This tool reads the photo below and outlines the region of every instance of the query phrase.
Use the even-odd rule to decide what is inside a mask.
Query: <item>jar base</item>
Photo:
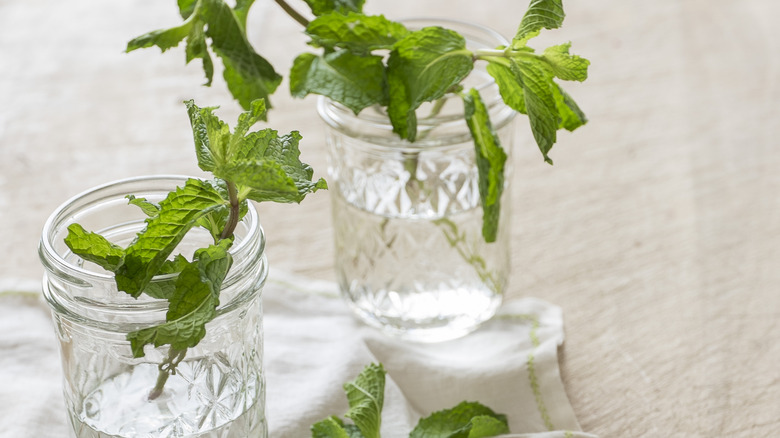
[[[194,438],[241,438],[250,436],[265,437],[266,431],[262,390],[263,383],[260,373],[248,373],[249,379],[243,382],[241,374],[217,361],[196,360],[179,363],[176,374],[171,376],[161,396],[153,400],[147,398],[158,374],[158,365],[145,363],[138,364],[129,371],[112,377],[104,382],[84,399],[83,408],[70,410],[71,424],[77,438],[128,438],[154,436],[161,437],[184,436]]]
[[[476,330],[494,315],[502,302],[501,294],[486,294],[482,291],[452,291],[448,294],[441,291],[406,295],[402,299],[391,291],[380,294],[385,298],[382,307],[374,305],[378,294],[369,294],[363,291],[359,294],[344,292],[344,297],[357,317],[366,324],[379,330],[392,337],[420,343],[434,343],[448,341],[462,337]],[[451,299],[450,308],[458,311],[448,311],[446,306],[441,306],[442,300]],[[437,301],[439,305],[433,304],[432,300]]]

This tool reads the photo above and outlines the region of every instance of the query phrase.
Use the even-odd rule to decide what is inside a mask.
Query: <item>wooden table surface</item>
[[[561,351],[562,378],[584,431],[607,437],[774,437],[780,425],[780,97],[780,3],[773,0],[593,0],[565,3],[567,18],[562,30],[547,32],[530,44],[537,48],[572,40],[572,51],[592,60],[588,82],[566,87],[589,116],[590,123],[573,134],[563,133],[551,154],[556,166],[545,165],[529,136],[525,121],[514,154],[511,297],[535,296],[563,306],[568,339]],[[220,77],[207,89],[198,62],[185,67],[182,47],[160,54],[157,48],[124,54],[126,40],[150,30],[179,22],[174,0],[37,0],[33,2],[0,0],[0,192],[1,278],[39,278],[42,272],[35,249],[46,216],[66,198],[97,184],[129,176],[162,173],[198,174],[187,115],[181,101],[193,97],[200,105],[222,105],[221,117],[233,121],[240,109],[229,97]],[[329,194],[323,191],[296,205],[261,205],[260,212],[268,237],[268,254],[273,268],[333,280]],[[527,5],[518,1],[369,0],[365,10],[390,17],[441,16],[488,25],[511,38]],[[250,40],[284,74],[296,55],[307,48],[299,27],[269,0],[258,0],[249,18]],[[326,176],[325,130],[316,113],[314,98],[291,100],[285,81],[276,94],[269,124],[282,132],[302,130],[303,160],[312,164],[319,176]]]

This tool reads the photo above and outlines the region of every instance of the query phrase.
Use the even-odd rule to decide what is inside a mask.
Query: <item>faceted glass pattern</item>
[[[464,335],[492,316],[500,304],[508,269],[508,238],[502,225],[496,242],[487,244],[482,236],[482,214],[473,144],[465,143],[442,150],[421,151],[411,156],[389,147],[382,153],[365,153],[359,140],[331,132],[331,192],[335,232],[336,270],[342,292],[355,311],[364,321],[393,335],[420,341],[440,341]],[[501,224],[505,223],[509,205],[503,209]]]
[[[436,342],[463,336],[491,317],[500,304],[508,276],[509,256],[509,235],[506,226],[510,212],[508,188],[506,184],[501,199],[501,215],[496,242],[486,243],[482,235],[482,210],[474,144],[464,119],[462,98],[451,93],[438,102],[424,105],[417,110],[418,134],[414,143],[398,139],[383,109],[379,107],[366,108],[358,116],[339,104],[324,98],[319,101],[319,113],[328,126],[330,190],[335,234],[335,267],[342,294],[355,312],[363,321],[390,334],[415,341]],[[476,67],[463,86],[478,88],[503,148],[509,154],[513,141],[515,113],[503,103],[497,88],[486,71]],[[406,22],[411,29],[436,25],[455,30],[464,35],[470,48],[493,48],[507,43],[501,36],[485,28],[453,21],[420,19]],[[510,180],[510,163],[508,159],[505,171],[505,182]]]
[[[189,349],[166,382],[160,396],[150,400],[149,395],[158,378],[160,364],[169,358],[169,347],[147,345],[142,358],[133,358],[127,333],[164,322],[168,302],[142,295],[137,300],[117,290],[112,275],[80,259],[68,250],[63,241],[70,223],[82,223],[88,230],[102,233],[117,244],[126,245],[144,225],[145,216],[134,206],[128,206],[125,195],[131,194],[157,202],[171,189],[184,184],[184,177],[147,177],[113,183],[82,194],[60,207],[46,223],[40,247],[41,258],[45,267],[44,294],[52,310],[55,331],[59,340],[63,370],[63,391],[74,436],[78,438],[169,438],[180,437],[225,438],[266,437],[261,291],[267,274],[267,264],[264,253],[264,237],[253,207],[239,224],[231,251],[233,264],[223,285],[216,317],[206,325],[206,336],[194,347]],[[177,249],[190,256],[194,249],[207,245],[211,239],[207,233],[193,232]]]

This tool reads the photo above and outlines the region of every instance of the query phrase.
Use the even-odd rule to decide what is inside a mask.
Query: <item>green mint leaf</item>
[[[175,292],[175,287],[177,276],[170,275],[180,273],[185,267],[189,265],[189,261],[179,253],[171,260],[166,260],[161,267],[157,275],[164,278],[156,278],[149,282],[143,293],[153,298],[169,300]]]
[[[319,16],[333,12],[336,12],[342,14],[346,14],[350,12],[362,12],[362,7],[366,0],[304,0],[310,7],[314,16]]]
[[[218,298],[222,283],[232,263],[232,257],[228,254],[228,250],[232,244],[232,239],[223,239],[218,244],[197,250],[194,255],[194,259],[198,263],[193,263],[182,270],[176,283],[176,291],[170,302],[169,310],[166,316],[166,321],[174,321],[182,318],[189,314],[211,295]],[[191,276],[197,273],[197,277],[181,279],[182,276]]]
[[[288,203],[293,202],[300,203],[308,193],[327,188],[325,180],[312,181],[313,169],[299,160],[300,152],[298,145],[301,136],[296,130],[288,135],[280,136],[273,130],[268,129],[249,134],[246,138],[242,148],[236,149],[236,156],[231,164],[216,170],[214,174],[221,178],[235,182],[239,190],[239,199],[251,199],[258,202],[271,201]]]
[[[153,216],[158,213],[160,208],[158,204],[150,202],[145,198],[138,198],[133,195],[127,195],[126,198],[129,204],[137,206],[148,216]]]
[[[213,112],[217,107],[208,107],[200,108],[191,100],[185,102],[192,127],[199,167],[203,170],[212,172],[216,169],[225,165],[230,162],[236,151],[244,141],[245,134],[252,126],[265,117],[267,111],[264,99],[258,99],[250,103],[249,110],[240,114],[234,132],[230,132],[229,126],[218,118]]]
[[[307,194],[320,189],[326,189],[327,185],[323,179],[312,183],[313,169],[299,160],[300,152],[298,145],[301,136],[296,132],[280,137],[276,131],[267,129],[246,134],[250,127],[263,117],[266,110],[262,100],[253,101],[249,111],[241,114],[234,133],[230,132],[229,126],[212,113],[215,108],[199,108],[191,101],[186,102],[193,130],[199,165],[203,170],[210,171],[218,178],[236,183],[239,189],[240,200],[251,199],[256,201],[301,202]],[[223,199],[227,199],[227,194],[222,190]]]
[[[113,272],[117,270],[122,264],[124,260],[125,250],[119,246],[110,242],[104,237],[98,234],[86,231],[80,224],[72,224],[68,226],[68,234],[65,239],[65,243],[70,249],[75,254],[87,261],[95,263],[108,271]]]
[[[383,16],[367,16],[362,14],[352,13],[345,15],[336,13],[332,13],[317,18],[308,25],[305,32],[311,39],[310,44],[317,47],[334,48],[341,48],[346,49],[355,54],[361,55],[368,54],[373,50],[382,49],[391,49],[396,42],[406,36],[409,32],[402,24],[388,20]]]
[[[565,16],[562,4],[562,0],[532,0],[519,26],[518,31],[513,39],[511,47],[515,50],[522,49],[530,39],[538,35],[542,28],[551,29],[560,28]]]
[[[563,80],[583,81],[587,79],[587,70],[590,63],[587,59],[569,53],[571,42],[559,45],[550,47],[545,50],[541,58],[547,62],[555,76]]]
[[[193,25],[193,21],[188,21],[179,26],[167,29],[156,30],[137,37],[127,43],[126,53],[137,49],[155,46],[159,47],[163,52],[178,45],[183,39],[189,35]]]
[[[195,10],[196,5],[198,0],[177,0],[178,5],[181,17],[185,19],[189,18]]]
[[[282,79],[275,71],[269,62],[254,51],[246,36],[246,15],[254,0],[238,0],[234,10],[223,0],[178,0],[180,13],[185,20],[180,26],[151,32],[129,41],[126,52],[155,45],[163,51],[175,46],[186,37],[187,41],[186,57],[187,63],[197,58],[202,59],[204,71],[207,79],[206,85],[210,85],[213,78],[214,66],[206,44],[206,36],[210,37],[212,49],[223,61],[225,67],[223,75],[230,91],[244,108],[248,108],[253,100],[260,98],[266,98],[276,90]]]
[[[227,208],[226,202],[210,183],[190,178],[184,186],[173,191],[160,204],[160,211],[156,216],[149,218],[145,229],[125,251],[124,263],[117,269],[115,277],[118,288],[134,297],[138,297],[184,236],[200,218],[215,210]]]
[[[189,266],[189,261],[185,257],[178,253],[172,260],[166,260],[161,267],[159,271],[159,275],[173,274],[181,272],[188,264]]]
[[[202,20],[196,20],[193,25],[187,37],[186,54],[186,62],[188,63],[195,59],[201,59],[207,80],[204,86],[210,86],[213,80],[214,67],[212,59],[207,47],[206,38],[206,34],[204,30],[204,24]]]
[[[561,122],[558,126],[572,132],[579,127],[587,123],[587,118],[582,110],[578,106],[574,100],[559,86],[557,84],[553,84],[554,86],[553,91],[556,104]]]
[[[547,162],[551,162],[547,154],[557,139],[556,130],[562,128],[572,131],[587,122],[587,118],[571,97],[553,80],[554,74],[567,79],[586,78],[589,61],[572,55],[568,55],[568,43],[545,50],[545,56],[534,58],[518,56],[510,60],[503,59],[491,60],[487,67],[488,73],[495,79],[504,102],[513,109],[529,116],[534,136]],[[528,104],[532,106],[532,110],[527,109]],[[566,65],[573,66],[569,69]]]
[[[412,141],[416,139],[417,123],[415,111],[423,102],[432,101],[440,98],[454,86],[458,84],[469,74],[473,67],[472,52],[466,49],[464,38],[455,32],[438,27],[428,27],[411,33],[395,44],[388,60],[388,89],[389,96],[388,113],[395,132],[405,139]]]
[[[272,146],[270,144],[279,141],[278,131],[268,128],[250,133],[244,137],[244,141],[234,151],[232,158],[233,162],[250,161],[264,158],[267,149]],[[281,147],[277,145],[276,147]]]
[[[253,4],[255,0],[236,0],[236,4],[233,10],[235,15],[238,21],[241,25],[244,30],[246,29],[246,22],[249,10]]]
[[[534,138],[547,163],[552,164],[552,160],[547,155],[557,139],[557,131],[560,121],[554,94],[554,84],[550,70],[543,63],[536,61],[512,59],[512,71],[521,78],[526,108]]]
[[[382,365],[369,364],[355,380],[344,385],[350,408],[346,416],[351,419],[359,429],[365,438],[380,438],[381,415],[384,399],[385,375],[386,373]]]
[[[344,429],[347,433],[349,437],[350,438],[365,438],[365,437],[361,431],[356,425],[352,424],[344,424]]]
[[[509,433],[510,432],[505,418],[503,421],[501,419],[486,415],[473,417],[471,420],[472,427],[467,438],[486,438]]]
[[[522,83],[517,77],[510,67],[502,62],[496,61],[490,61],[486,68],[488,73],[494,78],[499,89],[500,94],[505,104],[511,108],[523,114],[527,113]]]
[[[415,428],[410,434],[410,438],[471,438],[470,432],[474,426],[472,421],[475,417],[488,416],[496,419],[506,424],[507,421],[505,415],[497,414],[489,408],[477,402],[467,402],[463,401],[454,408],[436,412],[427,417],[420,420]],[[482,420],[478,420],[481,428],[487,428]],[[486,435],[477,435],[473,438]]]
[[[341,103],[349,108],[356,114],[366,107],[385,102],[385,71],[381,56],[359,56],[343,50],[329,53],[321,57],[310,54],[302,54],[296,58],[290,76],[290,91],[293,96],[301,98],[311,93],[322,95]]]
[[[269,62],[254,51],[246,36],[242,23],[230,7],[222,0],[200,0],[199,14],[207,24],[206,34],[211,38],[213,50],[222,58],[225,69],[223,75],[232,94],[246,110],[252,101],[259,98],[266,98],[276,90],[282,79],[275,71]]]
[[[489,119],[488,111],[476,89],[471,89],[469,93],[464,96],[464,110],[467,123],[474,141],[479,180],[479,189],[483,211],[483,220],[482,235],[486,242],[494,242],[497,238],[501,196],[504,186],[504,168],[507,156],[502,147]]]
[[[232,263],[232,259],[227,250],[231,243],[228,239],[217,244],[197,251],[195,256],[196,260],[186,266],[179,274],[176,281],[174,294],[170,299],[170,305],[166,317],[166,323],[127,334],[134,357],[144,357],[143,347],[149,343],[157,347],[168,344],[175,350],[184,350],[197,345],[206,334],[205,325],[216,316],[216,308],[219,303],[219,293],[221,285]]]
[[[259,99],[251,102],[249,106],[249,111],[244,112],[239,115],[238,121],[230,138],[227,150],[227,157],[234,157],[236,149],[240,148],[246,134],[252,126],[254,126],[259,120],[265,120],[267,112],[266,104],[264,99]]]
[[[220,120],[213,112],[217,107],[208,107],[200,108],[191,100],[185,102],[193,131],[198,165],[204,171],[212,172],[218,164],[222,164],[226,162],[227,158],[227,148],[230,143],[231,132],[228,125]]]
[[[343,421],[335,416],[331,416],[321,421],[316,423],[311,426],[312,438],[351,438],[350,436],[344,428]]]
[[[191,100],[185,102],[193,131],[199,167],[203,170],[213,172],[215,168],[226,165],[232,158],[243,142],[247,131],[260,120],[264,119],[267,109],[263,98],[250,102],[249,110],[240,114],[234,132],[230,132],[229,126],[217,117],[213,112],[218,107],[208,107],[200,108]]]

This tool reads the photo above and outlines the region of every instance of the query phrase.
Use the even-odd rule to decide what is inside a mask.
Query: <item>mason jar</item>
[[[149,395],[161,372],[160,365],[169,359],[169,346],[146,346],[144,357],[134,358],[127,337],[128,333],[165,322],[168,303],[143,294],[137,299],[118,291],[112,274],[72,253],[64,242],[69,224],[78,223],[88,230],[99,233],[120,246],[127,246],[144,226],[146,215],[136,206],[127,204],[126,194],[158,202],[178,186],[183,186],[187,178],[177,176],[151,176],[118,181],[95,188],[74,197],[55,210],[44,226],[39,251],[44,268],[43,291],[51,310],[60,348],[64,381],[63,391],[73,436],[80,438],[189,437],[227,438],[266,437],[261,293],[268,270],[264,249],[264,234],[253,206],[235,230],[235,241],[231,249],[233,264],[223,283],[215,318],[206,325],[206,335],[195,347],[189,348],[156,398]],[[192,229],[175,251],[189,258],[197,248],[207,246],[214,241],[205,229]],[[174,278],[174,274],[154,277],[150,287]]]
[[[326,98],[319,98],[318,111],[328,128],[330,189],[335,233],[335,270],[342,293],[359,319],[392,335],[423,342],[443,341],[465,335],[493,316],[502,301],[509,271],[509,187],[504,187],[497,240],[487,244],[481,234],[483,216],[480,199],[475,147],[465,120],[462,98],[451,93],[439,101],[423,105],[417,110],[418,133],[416,142],[403,141],[395,134],[384,109],[378,106],[367,108],[357,115],[344,106]],[[504,104],[493,79],[478,63],[464,84],[464,90],[477,87],[488,108],[493,127],[508,155],[513,142],[515,112]],[[403,22],[411,29],[439,26],[455,30],[465,37],[469,49],[492,48],[509,43],[502,36],[487,28],[455,21],[420,19]],[[509,181],[510,164],[508,159],[505,181]]]

